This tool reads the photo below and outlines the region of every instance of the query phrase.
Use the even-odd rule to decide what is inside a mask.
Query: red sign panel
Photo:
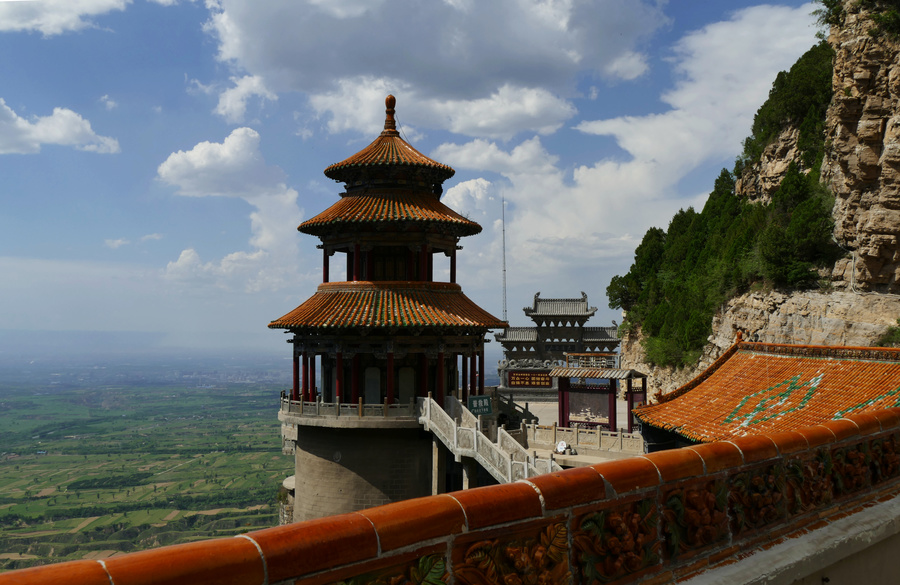
[[[508,387],[517,388],[552,388],[552,382],[548,372],[541,372],[529,371],[512,371],[508,372]]]

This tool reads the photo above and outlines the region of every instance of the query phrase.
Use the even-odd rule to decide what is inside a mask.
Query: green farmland
[[[65,560],[96,558],[157,546],[235,534],[277,524],[277,493],[282,480],[294,470],[292,458],[281,453],[277,413],[279,388],[271,384],[225,384],[184,389],[174,385],[144,387],[128,385],[97,388],[4,386],[0,390],[0,571]]]

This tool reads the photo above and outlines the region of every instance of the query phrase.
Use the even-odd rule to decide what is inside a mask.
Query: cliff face
[[[833,29],[828,41],[835,50],[833,86],[835,93],[826,118],[826,154],[822,170],[822,179],[836,197],[833,213],[836,239],[852,256],[836,263],[832,276],[836,288],[848,290],[900,293],[900,153],[900,43],[868,34],[874,25],[868,14],[860,11],[855,2],[845,2],[846,16],[844,27]]]
[[[874,21],[851,0],[845,1],[845,25],[833,28],[829,41],[835,51],[833,82],[834,96],[826,115],[825,155],[820,178],[834,196],[835,239],[849,254],[838,261],[830,272],[833,288],[832,292],[750,293],[729,300],[713,318],[713,332],[696,368],[652,367],[644,361],[640,332],[626,335],[622,343],[622,367],[649,373],[651,393],[672,391],[706,368],[733,343],[738,330],[745,338],[774,343],[863,346],[870,345],[900,318],[900,297],[890,293],[900,293],[900,104],[900,42],[870,35]],[[761,204],[769,203],[792,161],[800,164],[797,128],[786,128],[764,151],[759,161],[745,169],[735,185],[737,193]]]

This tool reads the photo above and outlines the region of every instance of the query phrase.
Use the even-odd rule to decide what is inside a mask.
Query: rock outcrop
[[[822,168],[822,179],[834,195],[835,238],[851,255],[835,264],[832,276],[836,288],[849,290],[890,292],[900,292],[900,121],[900,44],[884,35],[872,36],[869,31],[875,26],[868,13],[862,11],[856,2],[849,1],[845,3],[846,16],[843,27],[833,27],[829,40],[835,51],[833,86],[834,96],[826,117],[826,153]]]
[[[900,286],[900,82],[900,41],[869,34],[876,24],[855,0],[845,0],[845,25],[833,28],[828,40],[835,51],[833,80],[834,96],[826,114],[825,151],[821,179],[835,197],[833,211],[835,240],[849,253],[829,271],[834,289],[828,292],[750,293],[731,299],[713,317],[713,332],[695,368],[652,367],[644,361],[640,331],[626,335],[622,342],[622,366],[650,374],[650,393],[673,391],[706,368],[732,344],[739,330],[746,339],[774,343],[862,346],[872,345],[900,316]],[[760,160],[745,168],[736,185],[736,192],[755,202],[768,203],[792,162],[800,163],[797,128],[786,128],[773,143],[765,148]]]

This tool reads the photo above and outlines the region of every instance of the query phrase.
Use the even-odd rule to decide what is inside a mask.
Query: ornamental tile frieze
[[[845,496],[854,493],[871,485],[871,475],[869,451],[867,443],[859,443],[855,445],[834,449],[832,453],[832,476],[836,496]]]
[[[869,451],[871,459],[870,466],[872,475],[871,477],[873,485],[883,482],[896,477],[900,474],[900,434],[895,433],[883,438],[875,439],[871,441]]]
[[[738,536],[748,532],[764,528],[785,518],[786,513],[785,496],[785,474],[781,463],[755,468],[732,476],[730,480],[729,499],[729,507],[733,535]]]
[[[478,540],[454,551],[453,575],[456,583],[476,585],[546,585],[568,582],[571,578],[568,561],[569,549],[567,528],[564,522],[557,522],[502,537]]]
[[[632,576],[660,562],[660,542],[658,534],[659,518],[657,508],[653,500],[643,499],[633,501],[623,506],[592,512],[576,518],[573,529],[574,567],[576,574],[575,583],[609,583],[627,576]]]
[[[792,516],[807,512],[831,503],[834,496],[834,491],[832,479],[832,460],[830,451],[821,448],[814,456],[803,458],[795,458],[786,463],[786,484],[785,495],[789,512]]]
[[[727,482],[723,479],[690,484],[668,491],[662,497],[663,532],[665,537],[667,558],[678,558],[720,541],[727,539],[729,526],[727,513],[728,495]]]

